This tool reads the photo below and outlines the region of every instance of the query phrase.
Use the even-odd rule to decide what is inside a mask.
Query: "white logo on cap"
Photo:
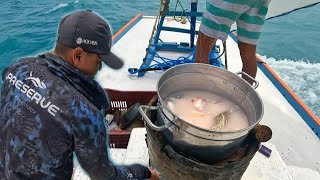
[[[83,39],[80,37],[78,37],[76,41],[77,44],[82,44],[82,43],[96,46],[98,45],[98,42],[93,40]]]
[[[82,44],[82,38],[80,37],[78,37],[76,41],[77,44]]]

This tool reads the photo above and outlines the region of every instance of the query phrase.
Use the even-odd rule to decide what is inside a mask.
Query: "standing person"
[[[105,120],[101,110],[110,107],[110,102],[107,95],[101,86],[94,80],[94,76],[101,66],[101,61],[113,69],[118,69],[123,66],[123,62],[110,52],[112,41],[112,36],[109,25],[104,19],[90,11],[78,11],[65,16],[60,22],[57,41],[54,51],[35,57],[21,59],[9,67],[4,69],[2,73],[3,83],[0,110],[0,179],[70,179],[73,171],[73,152],[75,153],[82,167],[88,174],[91,179],[159,179],[157,172],[149,168],[136,164],[128,166],[117,166],[113,165],[108,154],[107,132],[104,125]]]
[[[238,45],[243,65],[242,70],[254,78],[255,78],[257,70],[256,59],[256,48],[258,39],[259,39],[268,9],[268,6],[271,0],[206,0],[206,10],[203,15],[199,31],[195,61],[197,63],[208,63],[208,56],[211,50],[218,39],[224,41],[227,39],[231,26],[235,21],[237,24]],[[252,84],[252,81],[244,77],[248,82]]]

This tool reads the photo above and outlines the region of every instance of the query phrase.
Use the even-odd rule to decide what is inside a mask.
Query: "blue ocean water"
[[[89,0],[45,0],[41,1],[31,0],[27,1],[23,0],[12,0],[2,2],[0,8],[0,71],[14,61],[21,57],[36,55],[53,49],[56,38],[57,27],[61,17],[71,12],[81,9],[90,9],[107,19],[111,25],[114,33],[129,21],[133,17],[138,13],[145,15],[157,15],[159,7],[159,0],[119,0],[115,1],[107,0],[97,0],[93,1]],[[285,16],[269,20],[265,24],[258,48],[258,53],[262,55],[265,60],[315,114],[320,118],[320,110],[319,106],[320,98],[320,45],[319,40],[320,18],[320,4],[313,7],[294,12]],[[183,7],[189,9],[190,0],[181,0]],[[199,5],[200,12],[204,7],[205,2],[200,0]],[[171,8],[174,8],[175,1],[171,1]]]

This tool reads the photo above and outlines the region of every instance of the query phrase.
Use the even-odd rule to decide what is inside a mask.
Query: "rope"
[[[176,22],[180,22],[184,19],[182,18],[185,17],[187,18],[185,10],[179,0],[177,0],[176,3],[174,11],[174,17],[173,17]],[[182,13],[183,12],[180,17],[180,19],[177,19],[176,16],[177,9],[178,3],[182,9]],[[189,21],[190,23],[190,20]]]
[[[295,11],[297,11],[303,9],[312,7],[320,3],[320,2],[316,2],[316,3],[302,7],[294,9],[294,10],[287,12],[284,13],[279,15],[268,18],[265,20],[268,20],[279,17],[287,15]]]
[[[195,53],[195,47],[193,50],[191,54],[190,54],[186,57],[181,56],[176,59],[172,59],[160,56],[160,55],[151,49],[149,48],[147,48],[147,53],[155,55],[153,59],[145,59],[150,61],[156,63],[151,65],[147,68],[142,68],[140,67],[139,69],[135,68],[129,68],[128,71],[131,74],[137,74],[135,73],[151,70],[165,70],[176,65],[180,64],[189,63],[193,63],[194,61],[193,56]]]
[[[164,1],[162,0],[160,0],[160,6],[158,14],[155,21],[151,35],[149,40],[148,47],[150,47],[150,45],[151,45],[154,34],[157,29],[157,26],[161,12],[161,10],[164,5]],[[145,57],[146,57],[148,53],[147,51]]]
[[[175,17],[175,13],[177,8],[178,3],[182,9],[182,13],[183,11],[182,15],[184,14],[188,21],[191,25],[192,31],[195,33],[196,32],[195,27],[191,24],[191,20],[189,18],[186,14],[186,8],[184,8],[180,1],[181,0],[177,0],[176,3],[176,7],[174,13],[174,19],[178,22],[180,22],[181,21],[183,16],[182,17],[181,15],[181,20],[179,21],[177,21]],[[197,35],[195,36],[196,38],[197,40]]]
[[[128,71],[130,74],[134,74],[145,71],[159,70],[163,70],[164,71],[169,68],[180,64],[193,63],[194,63],[194,59],[196,50],[196,46],[194,46],[191,53],[187,56],[186,57],[182,56],[181,56],[176,59],[172,59],[160,56],[160,55],[153,50],[149,48],[147,48],[147,53],[155,55],[153,59],[147,59],[154,63],[147,68],[143,67],[145,68],[140,67],[139,69],[135,68],[129,68]],[[209,55],[210,63],[211,65],[218,66],[218,67],[222,65],[218,60],[224,53],[225,49],[224,50],[218,57],[215,57],[214,53],[220,53],[220,49],[216,52],[211,51]]]

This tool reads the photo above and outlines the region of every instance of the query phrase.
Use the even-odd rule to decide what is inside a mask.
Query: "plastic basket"
[[[155,94],[156,96],[156,92],[152,91],[120,91],[112,89],[106,89],[107,93],[108,92],[111,102],[112,110],[118,109],[122,110],[126,110],[135,103],[138,102],[139,102],[142,104],[148,104],[148,102],[152,99]]]
[[[109,144],[110,148],[127,148],[127,147],[130,137],[131,132],[126,131],[122,131],[120,132],[109,132]]]
[[[122,91],[111,89],[106,89],[109,95],[111,102],[111,109],[104,113],[111,113],[115,110],[127,110],[133,105],[138,102],[142,104],[148,104],[151,99],[156,95],[156,91]],[[109,131],[109,142],[110,148],[127,148],[127,147],[130,137],[131,132],[129,131]]]

